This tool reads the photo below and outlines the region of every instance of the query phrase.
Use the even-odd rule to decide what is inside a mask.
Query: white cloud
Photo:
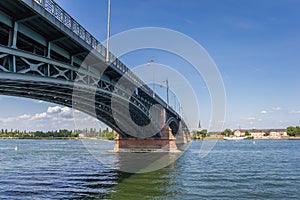
[[[76,117],[78,120],[74,121],[73,113],[73,109],[68,107],[58,106],[49,106],[44,112],[31,114],[24,114],[17,116],[4,118],[0,118],[0,122],[3,128],[11,129],[10,128],[22,130],[49,130],[66,129],[70,129],[70,130],[74,129],[97,128],[103,128],[107,126],[105,125],[94,118],[78,111],[75,111],[74,113],[81,116],[80,118]]]
[[[58,114],[62,117],[69,118],[71,118],[73,117],[72,113],[72,109],[71,109],[68,107],[63,107],[62,109],[61,107],[61,112]]]
[[[31,120],[42,119],[46,118],[47,117],[47,113],[45,112],[36,114],[32,117],[31,116]]]
[[[279,111],[283,109],[280,107],[275,107],[273,108],[272,109],[272,110],[277,111]]]
[[[282,109],[282,108],[278,106],[276,107],[271,108],[273,109],[263,110],[259,113],[264,114],[273,113],[279,111],[283,110]]]
[[[1,122],[7,124],[7,123],[11,123],[15,121],[15,118],[11,117],[7,117],[9,118],[5,118],[1,119]]]
[[[248,117],[247,120],[252,121],[256,120],[258,118],[252,117]]]
[[[52,106],[48,107],[47,112],[49,114],[57,114],[61,117],[66,118],[73,118],[73,117],[72,113],[73,115],[72,109],[68,107],[53,106],[51,107]]]
[[[292,114],[300,114],[300,110],[293,110],[288,113]]]
[[[50,106],[49,108],[48,106],[47,113],[58,113],[62,110],[61,107],[57,106],[53,106],[53,107]]]
[[[25,114],[20,116],[19,115],[19,119],[27,119],[31,118],[31,116],[27,114]]]
[[[38,104],[46,103],[44,101],[40,100],[33,100],[32,99],[33,103]]]

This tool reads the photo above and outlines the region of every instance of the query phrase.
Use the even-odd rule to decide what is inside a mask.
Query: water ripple
[[[123,200],[164,199],[168,200],[201,199],[300,199],[300,166],[300,141],[257,141],[255,145],[250,141],[234,142],[222,141],[218,142],[214,150],[207,156],[201,159],[197,154],[202,142],[196,142],[192,144],[190,149],[175,163],[161,170],[145,174],[129,174],[106,168],[89,154],[80,141],[50,141],[28,140],[0,140],[0,199],[119,199]],[[14,151],[14,146],[19,146],[19,151]]]

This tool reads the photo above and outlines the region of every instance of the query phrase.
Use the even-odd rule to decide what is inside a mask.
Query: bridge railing
[[[50,14],[58,20],[66,27],[75,34],[83,41],[98,52],[101,55],[105,57],[106,55],[106,47],[104,46],[83,27],[65,11],[53,0],[33,0],[39,5]],[[124,74],[126,74],[130,80],[131,80],[135,83],[142,86],[142,88],[150,94],[151,94],[152,90],[141,80],[131,71],[115,56],[110,52],[109,53],[109,59],[111,64]]]

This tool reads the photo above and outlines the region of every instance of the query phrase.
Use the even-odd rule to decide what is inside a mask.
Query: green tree
[[[78,137],[79,136],[78,132],[74,131],[75,132],[71,132],[71,137]]]
[[[251,135],[249,131],[247,129],[245,132],[245,136],[250,136]]]
[[[221,134],[225,135],[229,136],[234,134],[233,133],[231,129],[225,129],[223,133]]]
[[[289,126],[286,130],[288,135],[291,136],[295,136],[297,133],[297,128],[292,126]]]
[[[300,127],[298,126],[296,126],[296,135],[299,136],[300,136]]]
[[[206,137],[208,133],[208,131],[204,129],[205,130],[198,131],[197,134],[199,136],[202,138]]]
[[[270,132],[267,132],[263,135],[265,136],[269,136],[270,134]]]
[[[195,140],[197,139],[197,132],[198,131],[194,130],[192,132],[192,139]]]

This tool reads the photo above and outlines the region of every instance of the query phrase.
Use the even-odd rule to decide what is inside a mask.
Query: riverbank
[[[276,138],[270,138],[272,137],[268,138],[248,138],[244,140],[300,140],[300,137],[290,136],[286,136],[288,137]],[[214,140],[224,140],[224,138],[222,137],[206,137],[204,138],[193,139],[196,140],[201,140],[205,141]]]
[[[292,140],[300,140],[300,137],[290,137],[287,139]]]
[[[81,138],[75,137],[0,137],[0,139],[7,140],[17,140],[15,139],[26,140],[26,139],[29,140],[27,139],[34,140],[77,140]]]
[[[98,140],[115,141],[113,140],[108,140],[107,138],[89,137],[0,137],[0,140],[14,140],[18,139],[23,140],[29,139],[36,140]],[[250,138],[244,140],[300,140],[300,137],[288,136],[289,137],[277,138],[258,138],[260,139],[254,138],[256,139]],[[213,140],[224,140],[224,138],[222,137],[206,137],[204,138],[194,139],[195,141],[198,140],[208,141]]]
[[[92,138],[84,137],[85,138],[79,137],[0,137],[0,140],[100,140],[111,141],[115,141],[113,140],[109,140],[106,138],[94,138],[90,137]]]

